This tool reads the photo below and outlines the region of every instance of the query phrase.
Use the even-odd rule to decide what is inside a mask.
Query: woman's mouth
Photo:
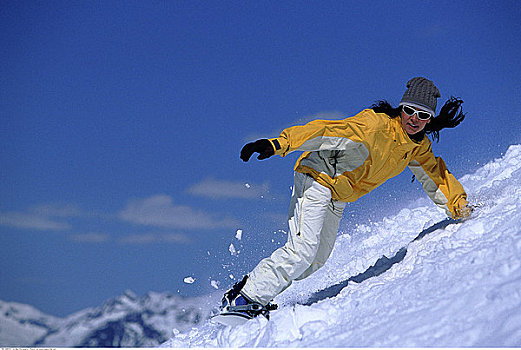
[[[410,122],[408,122],[407,125],[413,129],[415,129],[419,128],[419,126],[414,124]]]

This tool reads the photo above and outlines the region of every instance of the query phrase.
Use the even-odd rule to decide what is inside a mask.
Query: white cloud
[[[257,185],[241,182],[235,182],[220,180],[216,180],[212,178],[207,178],[201,182],[190,187],[186,192],[196,195],[216,199],[254,199],[261,198],[269,193],[269,184]]]
[[[55,219],[46,214],[37,212],[0,212],[0,226],[6,226],[24,229],[32,229],[46,231],[58,231],[70,229],[71,226],[67,223]]]
[[[78,243],[101,243],[114,242],[122,244],[137,245],[141,245],[157,243],[168,243],[187,244],[191,242],[191,241],[188,235],[177,233],[140,233],[127,235],[118,239],[114,239],[108,234],[99,233],[91,232],[93,233],[79,234],[70,234],[67,238],[72,241]]]
[[[31,209],[32,212],[38,214],[45,216],[52,217],[59,217],[63,218],[83,216],[84,214],[76,206],[67,204],[62,205],[58,204],[43,204],[35,207]]]
[[[119,243],[126,244],[134,244],[141,245],[145,244],[162,243],[172,243],[187,244],[191,242],[188,236],[183,234],[169,233],[148,233],[146,234],[135,234],[124,237],[119,240]]]
[[[121,220],[136,224],[150,226],[172,228],[199,229],[229,228],[237,225],[236,220],[217,218],[213,215],[182,205],[174,205],[172,198],[167,195],[157,195],[143,199],[136,199],[129,201],[125,209],[118,214]]]
[[[106,234],[96,233],[88,233],[86,234],[72,234],[68,236],[69,240],[79,243],[102,243],[106,242],[110,240],[110,236]]]
[[[23,211],[0,212],[0,226],[6,226],[24,229],[30,229],[46,231],[59,231],[71,229],[71,225],[64,219],[86,215],[73,205],[61,204],[42,204]]]

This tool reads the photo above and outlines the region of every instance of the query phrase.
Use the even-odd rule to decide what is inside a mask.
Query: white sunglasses
[[[409,116],[413,116],[415,114],[417,115],[418,119],[424,121],[430,119],[432,116],[432,114],[428,112],[424,111],[416,110],[412,107],[407,105],[403,105],[403,112]]]

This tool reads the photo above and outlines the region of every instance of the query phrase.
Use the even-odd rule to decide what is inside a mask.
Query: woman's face
[[[402,107],[401,114],[401,124],[403,128],[409,135],[413,135],[418,133],[422,131],[432,118],[426,120],[422,120],[418,118],[417,114],[415,113],[411,116],[404,112]],[[413,107],[417,112],[422,110],[417,108]]]

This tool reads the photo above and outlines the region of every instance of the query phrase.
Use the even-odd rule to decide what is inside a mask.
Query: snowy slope
[[[214,296],[209,296],[187,299],[168,293],[157,293],[151,292],[140,298],[128,290],[122,295],[108,301],[99,307],[82,310],[62,319],[46,315],[30,306],[16,303],[0,301],[0,346],[12,346],[85,347],[89,346],[102,347],[118,347],[157,346],[169,338],[172,334],[172,327],[182,330],[187,330],[207,319],[209,315],[210,304],[214,304],[219,300]]]
[[[512,145],[502,158],[489,163],[473,174],[460,178],[473,204],[481,204],[470,220],[459,222],[444,221],[444,216],[426,199],[419,200],[400,211],[397,215],[340,235],[332,256],[324,268],[304,281],[297,282],[274,300],[281,307],[273,313],[270,322],[261,317],[238,327],[224,327],[207,322],[187,333],[177,333],[163,347],[322,347],[414,347],[521,346],[521,145]]]

